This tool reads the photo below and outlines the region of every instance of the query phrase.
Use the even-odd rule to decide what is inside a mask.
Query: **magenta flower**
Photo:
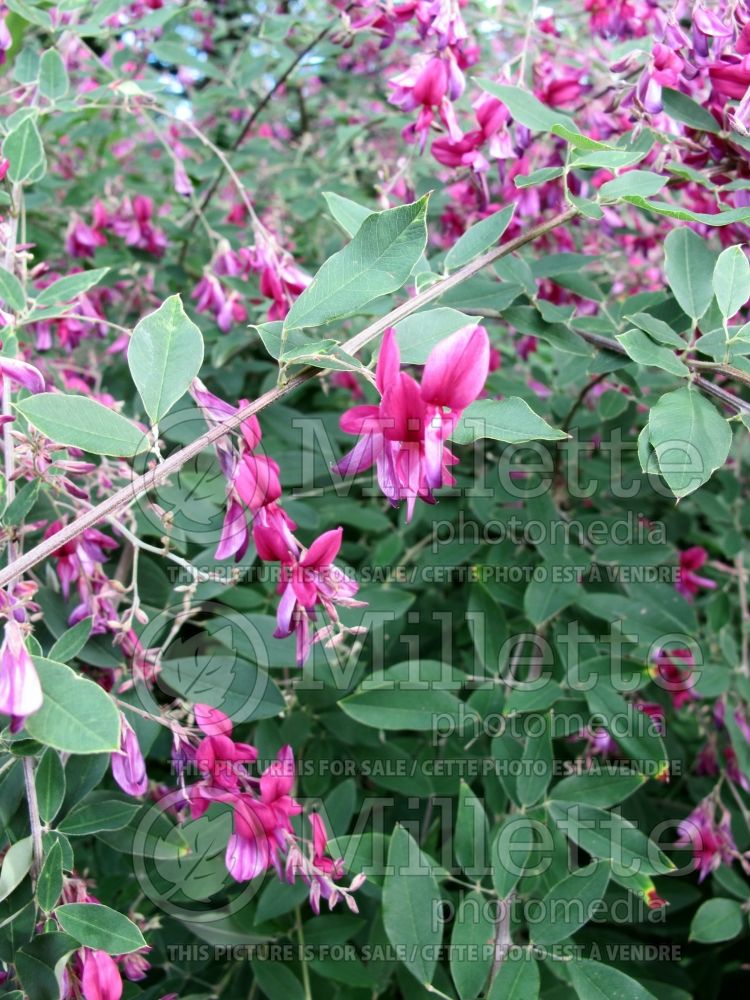
[[[111,765],[113,777],[122,790],[133,796],[142,796],[148,788],[148,781],[145,762],[136,734],[121,712],[121,727],[120,750],[111,755]]]
[[[264,525],[272,524],[279,529],[283,526],[290,540],[292,530],[296,527],[293,521],[277,507],[276,502],[281,496],[278,464],[267,456],[253,454],[261,443],[262,433],[257,417],[252,416],[242,423],[240,430],[242,438],[238,449],[226,440],[216,441],[215,448],[222,472],[227,481],[227,506],[216,554],[217,560],[234,556],[237,561],[246,553],[250,538],[246,515],[247,510]],[[237,408],[210,393],[199,379],[194,379],[191,392],[210,428],[237,412]],[[247,403],[241,399],[240,407]]]
[[[685,648],[658,651],[652,673],[657,684],[668,692],[675,710],[682,708],[685,704],[698,697],[694,689],[695,681],[693,677],[694,660],[692,650]]]
[[[690,602],[698,593],[700,588],[715,589],[717,585],[715,581],[698,575],[697,571],[708,561],[708,552],[703,547],[694,546],[679,553],[679,576],[674,588]]]
[[[203,815],[213,801],[234,802],[248,776],[246,766],[257,759],[257,749],[247,744],[234,742],[231,737],[233,729],[230,719],[221,711],[206,705],[195,705],[196,723],[205,735],[194,750],[185,751],[187,757],[192,760],[201,777],[200,781],[188,790],[191,812],[194,819]]]
[[[431,352],[424,367],[421,386],[409,375],[400,371],[400,355],[393,328],[385,332],[376,371],[376,385],[382,396],[380,406],[356,406],[341,417],[340,425],[343,431],[360,435],[360,442],[334,468],[343,476],[355,474],[375,464],[380,488],[395,507],[402,498],[407,500],[407,520],[411,518],[417,497],[434,504],[433,489],[455,482],[448,469],[458,461],[445,444],[458,422],[464,409],[481,394],[489,371],[490,351],[489,339],[483,327],[470,324],[438,343]]]
[[[715,870],[723,863],[730,865],[734,859],[740,856],[731,831],[731,818],[727,809],[722,809],[720,821],[715,820],[716,805],[710,797],[705,799],[679,825],[676,846],[692,848],[694,860],[698,871],[698,881],[702,882],[708,874]]]
[[[264,872],[272,863],[281,875],[280,851],[286,847],[287,841],[292,835],[291,817],[300,813],[302,808],[290,795],[295,779],[294,759],[291,747],[287,745],[280,750],[275,761],[269,766],[260,778],[260,798],[247,794],[238,795],[234,802],[234,831],[227,844],[226,861],[228,870],[237,881],[249,880]]]
[[[120,972],[116,963],[110,955],[103,951],[98,950],[84,949],[84,955],[82,965],[81,987],[84,1000],[120,1000],[123,990],[123,986]]]
[[[457,143],[463,136],[458,125],[452,103],[460,97],[465,87],[464,76],[452,51],[448,49],[438,54],[421,54],[416,57],[408,69],[388,82],[394,91],[389,100],[394,105],[404,111],[419,110],[417,121],[407,126],[402,134],[407,142],[419,141],[420,149],[424,149],[427,137],[435,117],[433,109],[437,110],[451,140]]]
[[[342,542],[343,530],[340,526],[321,535],[300,558],[289,553],[281,560],[283,579],[279,586],[280,600],[277,613],[277,628],[273,635],[278,638],[286,638],[295,632],[297,649],[297,664],[302,667],[308,657],[312,642],[312,623],[315,619],[317,606],[321,605],[332,621],[338,621],[336,605],[347,607],[362,606],[362,602],[353,600],[359,585],[333,564]]]
[[[0,713],[11,717],[11,732],[17,732],[23,725],[24,719],[41,708],[43,701],[43,695],[36,669],[24,643],[23,633],[19,623],[14,617],[10,617],[5,624],[3,643],[0,647]]]

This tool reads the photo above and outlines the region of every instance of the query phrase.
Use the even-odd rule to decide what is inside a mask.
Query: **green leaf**
[[[131,375],[150,418],[155,423],[161,420],[185,393],[202,366],[204,350],[202,334],[199,329],[186,315],[179,294],[166,299],[158,309],[146,316],[136,325],[129,343],[127,356]]]
[[[498,829],[492,844],[491,854],[492,882],[499,899],[506,899],[512,892],[525,870],[536,843],[534,823],[525,815],[518,813],[509,816]]]
[[[445,258],[445,267],[450,270],[461,267],[498,242],[509,225],[514,213],[515,205],[511,204],[505,208],[474,224],[461,236],[448,252]]]
[[[84,647],[91,633],[92,617],[87,617],[78,622],[62,634],[58,638],[50,649],[48,658],[57,662],[66,663],[75,658]]]
[[[485,895],[477,890],[463,894],[453,926],[451,936],[450,969],[460,1000],[474,1000],[480,993],[488,977],[493,958],[493,949],[492,944],[494,927]]]
[[[481,879],[487,869],[487,855],[489,844],[489,826],[482,802],[465,782],[461,780],[456,816],[454,836],[454,851],[457,861],[471,879]]]
[[[286,365],[295,364],[308,364],[320,368],[337,371],[347,371],[358,372],[365,376],[369,374],[362,363],[342,349],[335,340],[328,339],[317,341],[307,339],[305,344],[291,350],[287,349],[279,358],[280,362]]]
[[[679,228],[671,231],[667,236],[665,242],[665,271],[669,285],[678,303],[685,313],[696,321],[705,313],[713,297],[712,276],[714,268],[715,256],[708,247],[704,239],[688,228]]]
[[[721,126],[710,112],[704,108],[691,98],[681,92],[665,86],[662,90],[662,102],[666,113],[674,119],[688,125],[692,128],[717,134],[721,132]]]
[[[72,274],[58,279],[39,292],[36,298],[36,306],[54,305],[71,301],[81,294],[98,284],[109,271],[110,267],[103,267]]]
[[[552,776],[552,748],[549,715],[539,715],[535,721],[535,728],[540,728],[540,731],[528,736],[526,742],[521,760],[521,768],[517,781],[517,791],[520,804],[525,807],[531,806],[539,800],[547,789]]]
[[[347,715],[366,726],[386,730],[433,731],[437,716],[456,722],[461,711],[461,704],[455,696],[448,691],[436,689],[416,687],[410,684],[402,685],[397,681],[389,681],[381,685],[370,683],[338,703]]]
[[[666,185],[668,178],[648,170],[630,170],[601,185],[599,192],[600,197],[606,200],[615,200],[626,196],[639,195],[645,197],[655,195]]]
[[[556,570],[558,566],[546,563],[541,568],[541,572],[535,574],[524,593],[523,606],[526,616],[537,628],[543,625],[577,600],[581,591],[581,585],[574,579],[567,578],[557,579]],[[506,704],[506,711],[511,707]]]
[[[684,340],[666,323],[647,313],[639,312],[624,318],[646,333],[654,340],[660,343],[684,350],[687,346]]]
[[[53,102],[62,98],[69,92],[69,80],[64,61],[56,49],[48,49],[41,55],[39,71],[39,93]]]
[[[618,814],[584,804],[575,804],[552,800],[546,804],[550,817],[568,838],[594,857],[610,860],[614,866],[629,871],[639,871],[645,874],[662,874],[676,870],[675,866],[644,833],[633,824]]]
[[[117,800],[97,800],[89,803],[84,802],[71,811],[58,826],[59,831],[69,837],[78,836],[85,836],[104,831],[113,831],[125,828],[140,808],[140,804]]]
[[[15,404],[17,410],[39,431],[54,442],[97,454],[121,457],[131,457],[147,449],[149,445],[147,437],[141,429],[120,414],[88,397],[49,392],[37,394]]]
[[[201,702],[220,709],[237,724],[244,722],[277,716],[284,710],[284,698],[271,677],[252,663],[240,660],[234,652],[220,650],[213,654],[183,657],[162,661],[160,677],[163,682],[179,694],[193,702]]]
[[[625,200],[638,207],[668,217],[715,227],[719,227],[750,220],[750,207],[743,207],[732,209],[727,209],[714,213],[695,212],[666,202],[649,200],[638,196],[628,196]]]
[[[65,797],[66,785],[64,768],[57,751],[50,747],[43,754],[36,770],[35,781],[39,809],[42,820],[46,823],[50,823],[57,814]]]
[[[388,873],[385,878],[383,890],[383,920],[386,932],[392,945],[405,953],[404,963],[411,974],[424,986],[431,984],[437,964],[437,949],[441,942],[440,915],[441,896],[439,886],[432,872],[434,864],[420,849],[416,842],[403,826],[397,823],[390,841],[388,856]]]
[[[717,259],[712,278],[713,290],[720,310],[725,319],[731,318],[744,306],[750,297],[750,264],[741,246],[732,246],[724,250]]]
[[[541,902],[539,909],[542,919],[529,928],[534,945],[553,946],[571,936],[594,916],[601,906],[610,875],[609,865],[604,861],[595,861],[587,866],[572,873],[552,887]]]
[[[552,133],[564,139],[577,149],[581,149],[587,151],[604,151],[614,149],[612,145],[592,138],[579,132],[560,124],[554,124],[551,129]]]
[[[7,849],[0,868],[0,900],[7,898],[25,878],[31,867],[33,854],[32,840],[30,836],[17,841]]]
[[[585,694],[592,713],[632,760],[635,767],[647,776],[659,779],[668,775],[669,761],[664,742],[658,731],[658,725],[649,715],[641,711],[605,684],[599,683]]]
[[[742,930],[744,922],[742,908],[737,901],[724,898],[714,898],[708,900],[701,905],[693,918],[690,927],[689,940],[708,944],[728,941],[736,937]]]
[[[572,983],[580,1000],[656,1000],[656,998],[637,981],[618,970],[595,961],[580,959],[573,959],[568,966]]]
[[[683,362],[675,356],[674,350],[656,343],[645,333],[638,329],[633,329],[616,336],[617,341],[621,344],[630,358],[640,364],[659,368],[677,376],[685,377],[689,376],[689,370]],[[683,344],[683,348],[687,346]]]
[[[366,218],[373,214],[373,210],[350,199],[331,191],[324,191],[323,194],[330,212],[333,217],[350,238],[354,236]]]
[[[17,951],[14,959],[17,975],[24,989],[25,996],[32,997],[36,1000],[59,1000],[62,993],[64,967],[70,954],[77,948],[76,941],[67,934],[59,933],[45,933],[37,936]]]
[[[537,962],[531,957],[512,950],[504,959],[493,981],[488,996],[488,1000],[538,1000],[540,991],[540,976]]]
[[[251,966],[255,980],[263,995],[270,1000],[305,1000],[305,994],[302,986],[290,968],[278,961],[270,962],[266,960],[252,960]]]
[[[414,313],[395,325],[396,339],[400,349],[402,364],[425,364],[430,352],[439,342],[467,325],[476,323],[476,318],[452,308],[446,307],[440,307],[433,309]]]
[[[615,150],[585,152],[575,155],[571,161],[571,167],[578,168],[596,169],[603,168],[612,171],[632,166],[641,161],[647,153],[642,150]]]
[[[710,478],[713,472],[725,463],[732,441],[732,432],[727,422],[714,406],[696,389],[685,387],[662,396],[649,413],[649,441],[655,451],[660,472],[675,496],[683,497],[693,492]]]
[[[415,203],[372,214],[365,220],[350,243],[324,263],[311,283],[294,303],[284,322],[284,331],[320,326],[332,321],[355,313],[371,301],[402,288],[424,251],[427,237],[426,222],[427,195]]]
[[[69,903],[56,908],[56,917],[63,929],[83,946],[104,951],[113,955],[127,954],[145,946],[146,942],[137,926],[125,916],[105,905],[92,903]]]
[[[514,119],[534,131],[552,131],[556,125],[562,125],[567,128],[573,125],[568,115],[560,111],[551,109],[526,90],[519,87],[497,83],[490,80],[480,78],[475,81],[486,92],[502,101],[506,106]],[[573,126],[571,130],[577,134],[577,129]]]
[[[19,126],[7,135],[2,145],[2,156],[8,160],[10,164],[7,175],[12,183],[22,183],[36,178],[37,174],[43,167],[45,162],[44,151],[41,138],[34,117],[28,117]]]
[[[0,297],[10,309],[17,313],[22,311],[25,307],[26,303],[25,294],[22,286],[18,279],[10,272],[0,265]]]
[[[36,897],[40,907],[47,914],[53,910],[61,896],[63,887],[63,856],[62,847],[59,842],[54,842],[46,856],[36,886]]]
[[[41,477],[25,483],[8,506],[2,516],[2,523],[7,526],[16,526],[23,523],[36,502],[42,482]]]
[[[647,779],[644,775],[630,773],[624,770],[619,773],[614,770],[602,770],[565,777],[553,787],[552,797],[556,800],[575,803],[580,802],[606,809],[623,801],[641,788]]]
[[[479,400],[469,405],[464,412],[461,419],[451,435],[451,440],[457,444],[468,444],[483,438],[512,443],[522,443],[534,440],[562,440],[569,436],[563,431],[552,427],[542,418],[521,398],[512,396],[500,401],[488,399]]]
[[[99,685],[78,675],[67,666],[41,657],[32,657],[39,676],[44,695],[43,707],[25,720],[26,732],[41,743],[72,754],[88,754],[118,750],[120,743],[120,714],[111,698]]]
[[[519,175],[515,177],[514,181],[516,188],[525,188],[543,184],[550,180],[556,179],[562,175],[564,171],[562,167],[553,167],[549,168],[542,168],[527,175]]]

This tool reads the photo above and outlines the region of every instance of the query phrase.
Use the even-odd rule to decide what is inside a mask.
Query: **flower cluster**
[[[195,704],[195,722],[203,735],[195,747],[187,738],[177,737],[174,744],[174,763],[183,776],[188,767],[200,773],[200,780],[192,785],[182,785],[192,818],[197,819],[214,803],[230,804],[233,815],[233,831],[226,848],[226,864],[229,872],[238,882],[249,881],[274,868],[279,878],[291,884],[299,877],[309,887],[311,907],[318,914],[322,898],[332,909],[341,898],[354,913],[358,910],[352,894],[365,880],[358,875],[347,889],[339,884],[344,873],[342,860],[327,857],[328,838],[322,818],[316,812],[308,815],[312,837],[306,842],[295,832],[292,819],[302,813],[302,806],[291,796],[296,775],[292,747],[284,746],[259,777],[252,776],[248,768],[259,758],[254,746],[233,741],[233,725],[224,713],[207,705]]]
[[[306,549],[295,536],[296,525],[278,502],[282,493],[278,463],[258,451],[262,437],[259,422],[254,415],[241,422],[239,449],[222,439],[216,447],[219,463],[227,483],[227,503],[221,536],[216,553],[217,558],[243,558],[251,539],[246,516],[251,517],[252,535],[258,556],[261,560],[280,563],[281,571],[276,637],[283,638],[295,634],[298,666],[307,660],[314,639],[331,637],[329,628],[314,634],[317,607],[322,608],[333,624],[338,622],[337,606],[350,607],[363,606],[354,598],[359,586],[333,563],[342,544],[343,528],[337,528],[324,533]],[[236,408],[210,393],[199,379],[193,382],[192,393],[208,424],[212,426],[238,412]]]
[[[221,331],[227,333],[235,323],[247,322],[247,311],[238,291],[227,287],[219,278],[226,277],[247,281],[251,273],[258,274],[260,295],[272,301],[267,316],[268,320],[279,320],[285,317],[294,299],[300,295],[312,279],[297,266],[289,253],[283,249],[270,231],[258,224],[254,244],[236,251],[222,246],[192,293],[198,312],[212,312]]]
[[[407,504],[407,520],[411,518],[417,498],[434,504],[434,489],[456,482],[448,469],[458,461],[446,445],[463,412],[482,392],[488,375],[490,359],[489,339],[483,326],[468,325],[440,341],[432,350],[426,362],[420,385],[409,373],[401,371],[400,353],[394,328],[385,332],[376,370],[376,385],[381,397],[380,404],[355,406],[341,417],[340,424],[344,432],[359,435],[360,440],[353,450],[337,464],[336,471],[343,475],[352,475],[375,465],[381,490],[394,507],[403,499]]]

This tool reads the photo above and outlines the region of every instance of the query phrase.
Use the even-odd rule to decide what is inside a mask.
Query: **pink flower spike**
[[[118,967],[114,960],[104,951],[84,949],[83,968],[81,981],[82,993],[84,1000],[120,1000],[123,990],[123,985]]]
[[[489,340],[486,330],[480,326],[468,325],[437,344],[428,357],[423,374],[421,390],[423,400],[429,404],[448,407],[453,410],[462,410],[477,398],[484,387],[489,370]]]

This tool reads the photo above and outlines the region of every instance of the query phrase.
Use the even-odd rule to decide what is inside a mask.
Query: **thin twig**
[[[737,413],[750,415],[750,404],[731,392],[716,385],[706,378],[695,375],[692,382],[703,391],[717,399],[725,405],[734,409]],[[576,332],[585,340],[593,345],[616,354],[627,355],[625,349],[618,341],[599,334],[593,333],[576,328]],[[737,370],[723,365],[717,365],[711,369],[718,374],[723,374],[733,378],[733,371]],[[688,361],[688,365],[697,366],[695,362]],[[697,367],[702,365],[698,362]]]
[[[236,151],[243,142],[254,124],[276,94],[308,54],[327,36],[334,26],[334,21],[323,29],[300,51],[258,103],[247,117],[240,130],[230,147],[230,152]],[[221,168],[209,186],[199,204],[199,211],[204,212],[215,193],[221,181],[226,168],[226,161],[222,161]],[[199,215],[195,212],[189,220],[185,235],[187,244],[187,239],[192,231]]]
[[[59,549],[81,535],[85,531],[124,509],[162,483],[205,448],[238,429],[243,422],[322,373],[318,368],[306,367],[300,373],[241,408],[234,414],[120,489],[94,508],[84,513],[17,559],[0,574],[0,588],[12,582]],[[577,216],[577,209],[570,208],[548,220],[527,230],[525,234],[491,250],[402,304],[342,344],[342,350],[350,354],[356,353],[390,327],[480,271],[490,264],[512,253]]]

